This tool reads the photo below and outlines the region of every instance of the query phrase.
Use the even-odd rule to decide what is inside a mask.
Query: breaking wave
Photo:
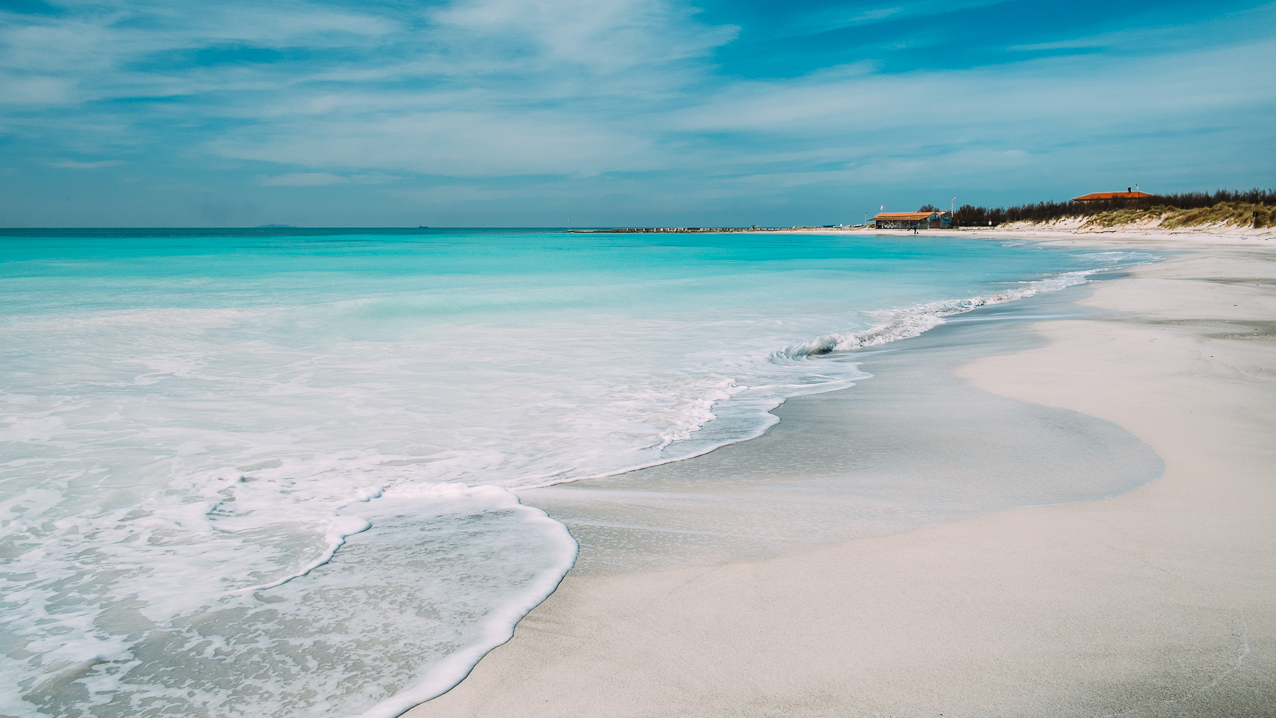
[[[772,361],[784,362],[881,345],[918,336],[944,323],[946,317],[967,313],[981,307],[1009,302],[1086,283],[1089,276],[1105,268],[1097,268],[1065,273],[1039,280],[1023,283],[1019,286],[990,294],[960,299],[942,300],[899,309],[876,312],[881,321],[868,329],[855,332],[826,334],[807,342],[789,346],[772,354]]]

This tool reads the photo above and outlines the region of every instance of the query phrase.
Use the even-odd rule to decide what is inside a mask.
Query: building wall
[[[945,213],[936,216],[929,220],[875,220],[875,228],[880,229],[903,229],[907,230],[916,229],[947,229],[951,228],[951,218]]]

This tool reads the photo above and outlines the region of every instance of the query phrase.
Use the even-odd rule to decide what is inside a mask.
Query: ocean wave
[[[879,322],[870,328],[854,332],[829,334],[776,351],[772,356],[772,361],[782,363],[881,345],[918,336],[944,323],[946,317],[967,313],[981,307],[1009,302],[1086,283],[1089,276],[1107,268],[1095,268],[1064,273],[1043,279],[1024,283],[1020,286],[985,295],[966,298],[936,301],[905,308],[876,312]]]

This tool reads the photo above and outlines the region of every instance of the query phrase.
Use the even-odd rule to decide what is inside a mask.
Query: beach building
[[[951,212],[935,211],[922,212],[880,213],[873,218],[875,229],[947,229],[951,227]]]
[[[1101,192],[1088,194],[1073,198],[1072,202],[1110,201],[1113,200],[1136,199],[1151,198],[1151,194],[1127,188],[1126,192]]]

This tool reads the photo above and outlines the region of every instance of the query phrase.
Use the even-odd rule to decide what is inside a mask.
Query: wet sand
[[[522,502],[540,507],[568,526],[582,548],[572,576],[587,576],[764,559],[822,544],[891,534],[1020,506],[1071,502],[1120,494],[1161,477],[1162,459],[1146,444],[1114,424],[1075,412],[1008,399],[977,389],[951,371],[982,356],[1009,353],[1044,344],[1029,327],[1035,317],[1085,314],[1073,302],[1087,287],[989,307],[955,318],[919,337],[888,344],[876,349],[810,359],[813,372],[824,362],[851,362],[873,376],[846,390],[793,398],[773,412],[781,421],[762,437],[722,448],[704,456],[616,476],[518,492]]]
[[[1083,290],[1081,315],[1038,322],[987,322],[989,342],[930,340],[949,355],[951,372],[915,375],[912,385],[887,371],[846,392],[797,399],[777,412],[783,421],[770,435],[656,472],[524,497],[567,523],[582,542],[582,562],[556,592],[523,620],[511,642],[490,653],[458,688],[409,712],[413,716],[1130,715],[1272,715],[1276,700],[1276,389],[1276,256],[1265,248],[1196,245],[1193,251]],[[917,472],[916,490],[865,505],[851,497],[881,487],[870,480],[846,487],[838,499],[767,514],[761,496],[784,494],[786,479],[834,481],[868,465]],[[1138,488],[1107,498],[987,512],[975,497],[1015,488],[1017,475],[1036,490],[1080,473],[1125,477]],[[922,378],[949,401],[930,401],[939,419],[923,423],[887,411]],[[833,452],[848,416],[876,416],[877,448]],[[850,515],[873,529],[856,536],[837,536],[838,517]],[[736,476],[730,501],[714,500],[718,476]],[[801,533],[778,530],[805,509],[814,517]],[[925,482],[962,491],[927,504]],[[1165,463],[1163,477],[1149,476],[1148,448]],[[707,521],[717,538],[686,531]],[[1078,463],[1076,448],[1088,446],[1094,455]],[[914,446],[894,467],[883,460]],[[1011,430],[1028,442],[1000,441]]]

